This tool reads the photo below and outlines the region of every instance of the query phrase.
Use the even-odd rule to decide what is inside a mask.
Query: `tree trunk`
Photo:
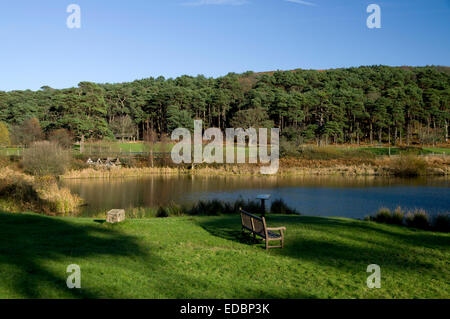
[[[406,143],[409,147],[410,143],[410,126],[409,121],[406,127]]]
[[[80,152],[81,154],[84,153],[84,139],[85,141],[84,135],[81,136],[80,147]]]
[[[373,124],[371,120],[370,123],[370,144],[373,144]]]
[[[448,140],[448,122],[449,121],[445,120],[445,141],[447,144]]]
[[[360,137],[359,132],[360,134],[359,127],[359,122],[357,125],[357,144],[360,145]]]
[[[389,156],[391,156],[391,129],[389,125],[388,130],[388,138],[389,150],[388,148],[389,152]]]

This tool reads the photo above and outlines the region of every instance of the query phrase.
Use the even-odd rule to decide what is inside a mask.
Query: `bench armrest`
[[[286,227],[276,227],[274,228],[267,228],[268,231],[286,231]]]

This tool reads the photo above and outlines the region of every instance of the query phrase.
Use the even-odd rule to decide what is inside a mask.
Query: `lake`
[[[239,198],[253,199],[259,194],[272,194],[271,199],[281,198],[290,206],[295,208],[304,215],[362,218],[375,212],[381,207],[387,207],[393,209],[399,205],[406,209],[422,208],[431,214],[450,211],[450,177],[406,179],[379,177],[280,177],[270,176],[250,177],[244,176],[240,177],[232,176],[223,177],[215,176],[148,176],[137,178],[103,179],[83,179],[63,180],[62,184],[81,196],[87,204],[81,211],[80,216],[96,216],[114,208],[124,208],[153,207],[174,202],[178,204],[191,204],[199,200],[219,199],[226,201],[232,201]]]

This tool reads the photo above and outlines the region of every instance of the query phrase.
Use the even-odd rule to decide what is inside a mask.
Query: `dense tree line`
[[[303,142],[332,143],[357,143],[361,141],[401,143],[432,143],[448,139],[450,88],[450,78],[449,67],[401,67],[371,66],[365,67],[321,71],[309,70],[283,71],[260,73],[231,74],[217,78],[182,76],[175,79],[149,78],[121,84],[100,84],[81,82],[76,88],[54,89],[46,86],[37,91],[20,91],[0,92],[0,121],[6,123],[13,134],[29,119],[37,118],[45,134],[65,127],[77,140],[82,137],[95,139],[121,137],[144,138],[149,131],[159,136],[168,134],[176,127],[193,127],[192,119],[202,119],[205,127],[279,127],[285,137]]]

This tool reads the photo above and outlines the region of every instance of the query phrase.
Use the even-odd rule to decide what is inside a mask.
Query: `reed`
[[[7,210],[17,208],[54,215],[64,215],[76,212],[82,201],[80,197],[71,193],[69,189],[65,188],[60,188],[57,183],[55,178],[50,176],[36,177],[29,175],[8,168],[4,168],[0,170],[0,198],[2,198],[4,203],[10,203],[7,205],[2,205],[2,209]]]
[[[401,209],[401,207],[398,207],[393,211],[387,208],[380,208],[378,212],[373,216],[366,217],[365,220],[378,222],[379,223],[401,225],[413,228],[443,232],[450,232],[450,213],[440,214],[436,215],[434,218],[430,218],[428,213],[422,209],[416,209],[406,212]]]
[[[405,222],[407,226],[420,229],[427,229],[431,228],[430,221],[430,219],[427,213],[422,209],[416,209],[416,210],[408,212],[405,216]]]
[[[233,202],[229,202],[216,199],[212,200],[201,200],[191,205],[180,205],[173,202],[166,205],[147,208],[142,207],[138,208],[134,208],[127,211],[127,218],[151,218],[156,217],[160,218],[184,216],[217,216],[233,214],[239,214],[241,208],[253,214],[259,214],[261,211],[260,201],[239,199]],[[300,215],[296,210],[290,207],[280,199],[281,200],[275,200],[270,209],[270,213],[275,214],[296,214]]]

